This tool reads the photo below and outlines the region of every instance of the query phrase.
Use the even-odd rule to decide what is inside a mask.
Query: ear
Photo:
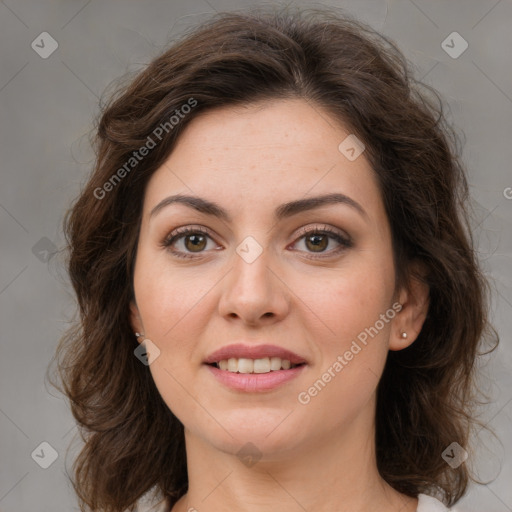
[[[401,350],[411,345],[417,338],[421,330],[429,308],[429,286],[425,283],[425,278],[427,274],[426,268],[419,262],[414,262],[411,266],[411,274],[407,286],[401,289],[399,295],[399,301],[402,306],[402,308],[394,320],[389,342],[389,350]],[[403,332],[407,334],[406,338],[401,337]],[[421,277],[417,277],[418,273]]]
[[[143,334],[144,331],[138,308],[134,300],[132,300],[129,305],[130,311],[130,324],[134,332],[135,333],[139,333]]]

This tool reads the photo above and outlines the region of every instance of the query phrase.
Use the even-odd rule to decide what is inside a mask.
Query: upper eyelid
[[[203,226],[185,225],[176,228],[166,235],[163,239],[160,245],[164,246],[171,245],[171,240],[175,239],[172,243],[176,242],[176,240],[183,238],[188,235],[192,234],[199,233],[206,235],[211,239],[217,243],[216,237],[211,234],[211,231]]]
[[[323,225],[306,226],[299,229],[294,235],[301,237],[306,235],[310,232],[321,232],[325,231],[330,235],[337,235],[350,241],[352,238],[346,231],[340,228],[333,227],[328,225],[324,223]]]

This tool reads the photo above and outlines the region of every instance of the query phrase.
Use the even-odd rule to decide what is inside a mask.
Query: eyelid
[[[211,236],[211,232],[203,226],[199,225],[184,225],[174,229],[164,238],[163,242],[167,242],[171,239],[181,234],[186,234],[192,232],[200,232]]]
[[[312,232],[325,233],[332,235],[336,235],[348,242],[352,243],[352,238],[344,231],[338,228],[332,227],[326,224],[322,225],[324,226],[316,225],[310,226],[312,225],[305,226],[299,229],[299,231],[295,233],[294,237],[298,237],[300,238]]]

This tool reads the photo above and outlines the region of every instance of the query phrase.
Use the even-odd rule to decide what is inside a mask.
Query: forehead
[[[208,197],[233,212],[279,203],[312,195],[340,192],[365,205],[365,209],[374,211],[376,218],[384,212],[374,173],[363,153],[351,161],[343,151],[347,141],[352,142],[354,137],[346,127],[323,109],[304,100],[297,99],[268,101],[244,106],[216,108],[197,115],[185,128],[167,161],[153,174],[147,187],[145,201],[145,214],[166,196],[178,193]]]

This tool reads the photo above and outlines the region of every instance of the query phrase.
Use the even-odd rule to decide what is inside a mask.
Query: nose
[[[288,312],[289,308],[291,293],[285,282],[277,264],[267,249],[263,249],[262,253],[253,261],[245,259],[237,253],[235,257],[234,266],[223,281],[223,288],[218,308],[221,315],[229,319],[239,319],[249,325],[267,324],[282,320]]]

